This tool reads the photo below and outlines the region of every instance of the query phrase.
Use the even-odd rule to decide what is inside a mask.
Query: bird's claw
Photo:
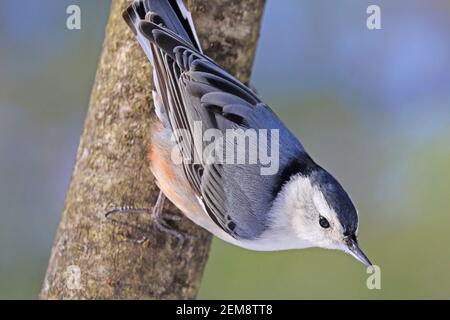
[[[183,246],[184,242],[185,242],[186,238],[182,233],[175,230],[172,227],[167,224],[166,220],[162,217],[155,217],[155,225],[160,232],[163,232],[168,234],[176,238],[179,246]]]
[[[105,217],[108,218],[113,214],[118,213],[132,213],[141,212],[150,213],[155,226],[160,231],[168,234],[176,238],[179,246],[183,246],[186,240],[192,238],[191,236],[185,235],[177,231],[167,223],[171,221],[177,222],[181,220],[180,216],[172,214],[163,214],[163,209],[165,198],[164,194],[161,191],[160,193],[154,207],[152,209],[146,208],[135,208],[130,206],[122,207],[118,207],[111,210],[105,214]],[[138,244],[142,244],[149,239],[145,235],[143,238],[133,241]],[[117,221],[113,219],[113,221],[130,227],[130,223]],[[136,228],[144,232],[140,227],[134,226]]]

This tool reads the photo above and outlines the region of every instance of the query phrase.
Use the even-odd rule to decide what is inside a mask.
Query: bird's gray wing
[[[300,143],[281,122],[275,114],[258,98],[254,92],[188,43],[168,30],[151,22],[141,22],[139,28],[141,34],[150,41],[157,75],[158,85],[171,126],[177,140],[183,160],[183,166],[186,177],[208,214],[217,225],[237,239],[254,239],[261,235],[270,224],[268,214],[274,198],[284,182],[284,172],[293,160],[304,152]],[[261,175],[262,162],[258,158],[256,163],[231,164],[226,161],[206,161],[207,157],[218,154],[212,149],[208,149],[212,142],[195,139],[196,130],[195,125],[201,124],[201,136],[209,129],[214,129],[226,135],[228,129],[242,129],[236,133],[240,138],[245,137],[245,129],[255,129],[258,141],[263,138],[259,129],[268,129],[266,143],[274,133],[279,138],[268,152],[279,152],[277,159],[279,170],[270,175]],[[229,146],[236,146],[237,140],[226,137],[224,144],[227,151]],[[248,153],[256,151],[257,145],[251,144],[244,150],[247,160]],[[239,156],[237,147],[231,157]],[[204,150],[209,150],[204,158]],[[225,158],[230,158],[228,153]]]

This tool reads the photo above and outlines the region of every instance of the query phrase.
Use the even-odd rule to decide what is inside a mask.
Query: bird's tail
[[[139,25],[142,20],[150,21],[158,25],[163,25],[164,28],[168,29],[193,46],[197,50],[201,52],[201,48],[191,15],[184,4],[182,0],[136,0],[124,11],[123,16],[127,23],[139,39]]]
[[[134,2],[124,11],[123,16],[125,20],[135,34],[142,48],[153,66],[153,77],[155,88],[152,93],[156,113],[158,117],[164,125],[168,125],[169,121],[166,108],[169,104],[168,70],[164,64],[163,53],[158,45],[148,37],[150,36],[141,30],[144,23],[152,29],[156,29],[161,28],[173,34],[173,37],[195,50],[202,53],[201,47],[195,29],[190,12],[186,8],[182,0],[140,0]]]

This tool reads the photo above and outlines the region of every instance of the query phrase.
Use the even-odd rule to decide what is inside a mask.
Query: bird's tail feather
[[[136,0],[124,11],[123,16],[125,20],[135,34],[141,46],[154,68],[153,77],[155,88],[152,94],[156,113],[161,122],[165,125],[169,124],[166,107],[169,105],[168,88],[168,71],[165,66],[161,48],[155,42],[153,31],[158,29],[163,33],[167,32],[173,34],[172,39],[176,42],[180,42],[201,53],[202,51],[190,13],[186,8],[182,0]]]
[[[136,35],[139,36],[139,26],[142,20],[150,21],[158,25],[162,24],[167,29],[177,35],[185,41],[190,44],[197,50],[201,52],[201,48],[192,18],[190,13],[185,6],[182,0],[139,0],[134,2],[124,11],[123,15],[124,19]]]
[[[186,8],[182,0],[136,0],[122,13],[125,20],[135,34],[140,44],[153,66],[157,69],[159,68],[158,64],[163,61],[157,59],[161,54],[161,43],[156,43],[154,31],[158,34],[167,34],[173,43],[178,43],[201,53],[202,53],[190,12]],[[170,51],[165,53],[171,54]]]

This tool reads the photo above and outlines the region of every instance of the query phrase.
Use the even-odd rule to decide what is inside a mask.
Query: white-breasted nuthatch
[[[346,192],[335,178],[314,162],[297,139],[271,110],[253,91],[227,72],[203,53],[191,16],[181,0],[141,0],[133,3],[124,13],[125,20],[132,29],[154,68],[153,75],[155,89],[153,93],[155,108],[159,120],[152,126],[149,153],[150,166],[161,191],[154,213],[159,217],[165,196],[171,201],[190,219],[223,240],[241,247],[253,250],[267,251],[318,247],[345,251],[368,266],[372,264],[357,245],[358,216],[355,208]],[[202,142],[194,138],[194,126],[196,122],[201,124],[202,133],[212,129],[224,133],[231,129],[243,129],[237,133],[245,136],[245,130],[276,130],[277,143],[266,151],[275,152],[278,147],[278,169],[274,174],[261,175],[261,163],[235,163],[207,161],[201,155],[195,163],[192,159],[205,148]],[[173,151],[177,149],[182,160],[179,164],[173,161]],[[249,146],[247,153],[253,150],[255,146]]]

